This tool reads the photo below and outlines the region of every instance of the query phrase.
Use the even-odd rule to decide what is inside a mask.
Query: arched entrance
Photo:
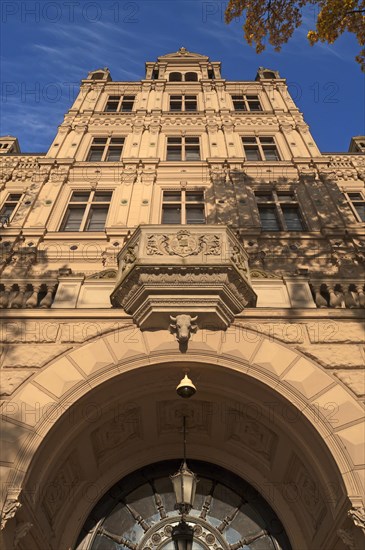
[[[18,391],[9,407],[4,425],[16,451],[8,478],[9,487],[19,488],[17,495],[11,494],[5,503],[9,510],[6,529],[9,537],[26,524],[18,543],[19,550],[48,549],[73,549],[83,525],[97,502],[115,483],[139,469],[157,462],[181,458],[181,416],[188,417],[189,458],[221,467],[245,480],[258,491],[281,520],[293,548],[307,549],[344,548],[337,531],[350,529],[353,522],[346,514],[361,501],[361,487],[358,475],[358,438],[352,435],[362,421],[362,410],[345,389],[321,368],[289,347],[252,332],[245,334],[212,332],[191,341],[187,354],[181,354],[173,337],[164,331],[140,333],[133,326],[95,339],[47,365]],[[189,367],[199,390],[195,397],[186,401],[176,397],[175,388],[185,367]],[[339,407],[335,417],[328,415],[328,406],[335,394]]]
[[[174,550],[172,535],[173,528],[179,523],[180,518],[175,508],[175,498],[169,476],[179,468],[178,461],[169,461],[151,465],[134,472],[113,486],[102,498],[95,507],[84,525],[76,545],[77,550],[114,550],[121,547],[132,550],[145,550],[153,548],[157,550]],[[189,460],[189,466],[198,476],[198,484],[193,508],[185,518],[186,523],[194,529],[193,550],[233,549],[292,550],[281,521],[262,497],[252,486],[231,472],[208,463]]]

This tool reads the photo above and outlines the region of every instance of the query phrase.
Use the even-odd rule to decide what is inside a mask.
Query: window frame
[[[86,158],[86,162],[120,162],[122,157],[123,152],[125,143],[125,136],[117,136],[113,135],[108,137],[104,136],[93,136],[92,140],[89,147]],[[121,147],[120,155],[118,160],[115,159],[109,160],[108,156],[111,150],[116,149],[114,148]],[[96,160],[90,158],[91,154],[98,149],[100,149],[103,148],[102,154],[100,159]],[[115,143],[116,139],[123,142],[121,144],[113,143],[113,139]],[[97,143],[97,140],[104,140],[106,143]]]
[[[240,94],[234,93],[236,94],[230,93],[234,112],[253,112],[255,113],[263,111],[262,105],[258,94],[246,94],[244,93]],[[259,103],[259,109],[251,109],[251,102],[255,102],[254,101]],[[242,109],[237,109],[235,103],[242,102],[245,107]],[[257,99],[251,99],[255,97]]]
[[[200,136],[175,136],[166,136],[166,161],[171,162],[201,162],[201,145]],[[180,159],[173,159],[169,158],[169,147],[170,149],[170,154],[173,149],[177,151],[180,147]],[[198,149],[199,158],[187,158],[187,151],[191,151],[195,148],[199,148]],[[197,140],[197,142],[187,142],[188,139],[193,140]],[[180,139],[180,144],[176,141]],[[169,140],[176,140],[173,142],[169,141]]]
[[[136,99],[136,94],[127,94],[123,94],[109,95],[106,101],[103,113],[104,112],[109,113],[118,113],[122,112],[124,113],[129,112],[133,112]],[[131,103],[131,100],[125,98],[131,98],[133,97],[131,109],[123,109],[123,103],[127,102],[128,104]],[[116,110],[107,110],[108,104],[113,102],[117,104]],[[116,98],[113,100],[110,98]]]
[[[161,225],[207,225],[207,218],[205,194],[205,189],[201,188],[191,189],[171,188],[162,189],[161,204],[161,216],[160,214]],[[169,209],[169,207],[180,206],[180,222],[164,222],[164,208]],[[187,211],[197,209],[200,205],[202,208],[204,222],[190,223],[186,220],[188,219]],[[164,200],[165,197],[168,193],[173,194],[180,194],[180,200]],[[187,195],[190,194],[202,194],[202,200],[187,200]]]
[[[357,223],[365,223],[365,219],[363,220],[356,207],[357,203],[359,205],[364,205],[364,209],[365,207],[365,191],[360,190],[356,189],[358,190],[349,190],[343,191],[343,195],[344,195],[346,200],[349,205]],[[362,197],[361,199],[357,199],[350,196],[352,194],[357,194],[361,196]]]
[[[177,112],[184,112],[193,113],[198,111],[198,103],[197,94],[170,94],[169,97],[169,111],[174,113]],[[179,102],[181,103],[181,108],[179,109],[172,109],[171,106],[172,101]],[[195,109],[187,109],[185,105],[189,102],[195,102]],[[174,98],[181,98],[179,99],[172,99]],[[195,99],[190,99],[193,98]]]
[[[78,232],[104,232],[107,225],[108,218],[113,197],[113,189],[107,189],[88,190],[80,189],[72,189],[62,216],[58,231],[67,233]],[[89,229],[90,224],[92,221],[92,216],[91,214],[94,210],[107,208],[107,210],[103,229]],[[69,212],[78,208],[84,208],[84,210],[80,220],[78,228],[66,229],[68,221]],[[76,193],[88,195],[88,199],[86,200],[72,201],[73,198]],[[110,194],[110,199],[102,201],[98,200],[94,200],[96,195],[100,195],[104,193]]]
[[[295,192],[294,190],[280,189],[271,189],[267,190],[258,188],[254,190],[255,198],[260,220],[261,230],[267,232],[278,232],[282,231],[289,232],[293,232],[297,233],[307,231],[307,226]],[[276,219],[278,223],[278,229],[268,229],[264,228],[261,215],[259,210],[264,208],[269,209],[269,208],[274,209]],[[285,212],[291,209],[296,210],[301,227],[297,229],[288,228],[287,218],[285,216]],[[285,195],[291,195],[291,199],[283,198]],[[259,199],[261,197],[268,197],[270,194],[270,199],[266,198]]]
[[[245,135],[241,135],[241,141],[246,161],[251,162],[278,162],[282,160],[281,154],[274,136],[267,136],[263,135],[259,136]],[[275,148],[276,159],[270,158],[266,158],[265,151],[270,148]],[[250,159],[247,157],[247,150],[253,150],[257,150],[259,158],[255,159]],[[251,140],[251,142],[246,141],[246,144],[244,142],[245,138],[247,140]],[[266,142],[260,140],[267,140]],[[246,151],[245,146],[248,147]]]
[[[0,221],[2,225],[9,224],[15,215],[21,203],[24,196],[24,192],[9,191],[7,195],[0,208]],[[7,215],[4,213],[3,215],[3,210],[7,207],[7,203],[13,206],[11,213]],[[14,195],[20,196],[15,201],[9,198]]]

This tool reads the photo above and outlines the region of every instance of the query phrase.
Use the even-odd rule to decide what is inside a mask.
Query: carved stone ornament
[[[248,264],[248,255],[236,237],[225,225],[211,225],[204,227],[204,232],[201,225],[177,226],[153,226],[143,225],[135,231],[118,255],[118,274],[116,286],[111,296],[111,301],[114,307],[122,307],[133,319],[141,329],[165,329],[171,322],[171,317],[184,316],[185,321],[190,315],[190,320],[199,315],[199,328],[226,329],[232,321],[248,304],[252,305],[256,304],[256,295],[252,288]]]
[[[147,255],[175,255],[184,257],[196,255],[203,250],[205,255],[219,255],[221,252],[221,241],[219,235],[199,235],[191,233],[189,230],[181,230],[172,235],[166,234],[151,234],[147,236],[146,251]]]
[[[191,334],[197,331],[197,326],[194,322],[197,320],[197,316],[193,317],[189,315],[184,314],[180,314],[175,317],[170,316],[171,323],[170,324],[170,331],[176,335],[176,339],[180,344],[185,343],[190,339]]]
[[[362,529],[364,534],[365,534],[365,511],[364,507],[359,507],[357,508],[351,508],[348,512],[348,517],[350,517],[353,521],[354,525],[361,528]]]
[[[13,518],[18,510],[23,505],[19,502],[18,498],[12,497],[14,496],[9,496],[5,502],[4,506],[1,512],[1,530],[5,528],[7,521]]]
[[[89,280],[109,279],[115,279],[118,272],[114,269],[108,269],[103,271],[95,273],[85,278]]]

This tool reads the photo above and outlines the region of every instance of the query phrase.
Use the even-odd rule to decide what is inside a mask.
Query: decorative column
[[[27,289],[27,284],[19,284],[19,291],[18,293],[13,300],[11,306],[12,308],[19,309],[23,307],[24,303],[24,295]]]
[[[358,285],[356,285],[356,289],[358,293],[358,298],[359,306],[363,308],[365,307],[365,302],[364,285],[362,284]]]
[[[343,300],[343,296],[342,292],[338,294],[336,294],[335,289],[335,285],[331,285],[327,287],[330,295],[330,307],[335,308],[341,308],[341,305]]]
[[[53,302],[53,296],[56,286],[56,284],[51,284],[47,285],[47,292],[46,296],[42,299],[40,303],[40,307],[41,309],[45,309],[50,308]]]
[[[344,299],[345,307],[350,309],[357,308],[359,307],[350,289],[349,289],[345,291],[344,295]]]
[[[321,295],[320,290],[321,285],[319,284],[315,284],[317,285],[313,285],[312,284],[315,295],[315,302],[318,308],[327,308],[328,306],[327,302],[323,296]]]
[[[0,293],[0,309],[5,309],[8,307],[9,301],[9,297],[11,290],[11,284],[10,287],[4,285],[4,291],[3,289]]]
[[[36,307],[38,302],[38,294],[41,287],[41,284],[33,284],[32,287],[33,287],[33,291],[31,295],[28,298],[25,303],[25,307],[30,309]]]

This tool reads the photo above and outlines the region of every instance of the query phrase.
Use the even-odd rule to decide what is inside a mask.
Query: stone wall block
[[[242,328],[243,334],[248,329],[265,335],[271,337],[272,339],[281,341],[285,343],[304,343],[307,339],[306,330],[304,324],[289,322],[285,323],[277,322],[273,322],[267,323],[260,320],[242,324]]]
[[[57,321],[49,320],[21,320],[17,319],[13,320],[8,319],[3,321],[0,327],[0,341],[4,342],[13,343],[53,343],[57,341],[59,328],[59,324]]]
[[[363,368],[359,370],[352,370],[336,371],[334,374],[350,389],[359,397],[365,397],[365,373]]]
[[[365,332],[363,320],[362,319],[357,322],[349,322],[337,320],[330,320],[314,322],[309,322],[307,325],[307,329],[310,341],[313,343],[362,343],[365,341]]]
[[[60,341],[63,343],[81,343],[92,339],[108,332],[114,331],[119,328],[122,328],[123,324],[117,321],[113,322],[104,322],[90,318],[90,321],[82,321],[78,322],[77,320],[67,323],[62,323],[60,326]]]
[[[20,370],[13,371],[9,371],[8,370],[0,372],[0,396],[10,396],[20,387],[22,383],[30,377],[33,371],[28,370],[26,371],[18,371]]]
[[[4,346],[4,352],[1,358],[1,366],[5,368],[39,368],[70,349],[71,349],[71,345],[53,344],[25,344],[21,346],[11,345]]]
[[[297,349],[310,358],[316,361],[325,368],[330,368],[334,369],[339,368],[362,368],[364,365],[364,350],[362,346],[348,344],[350,345],[344,346],[339,344],[329,345],[318,345],[314,344],[311,346],[298,346]]]

